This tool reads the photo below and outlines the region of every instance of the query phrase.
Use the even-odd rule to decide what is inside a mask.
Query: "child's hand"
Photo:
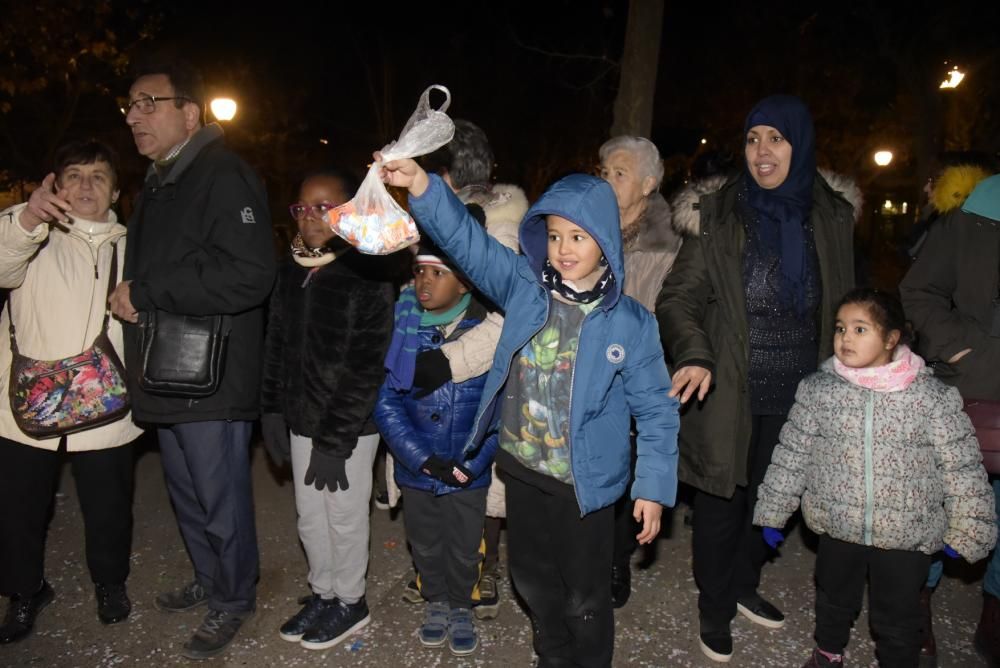
[[[380,175],[383,181],[390,185],[406,188],[411,195],[418,197],[427,189],[429,182],[426,172],[412,159],[405,158],[388,162],[383,165]],[[380,162],[382,158],[380,151],[373,154],[376,161]]]
[[[672,386],[668,396],[672,398],[680,396],[680,403],[686,403],[697,390],[698,401],[703,401],[711,386],[712,372],[701,366],[690,365],[682,367],[675,372],[671,380]]]
[[[781,543],[786,539],[781,531],[772,527],[763,527],[763,538],[767,545],[776,550]]]
[[[650,543],[655,539],[659,532],[662,512],[662,505],[656,502],[642,499],[636,499],[634,506],[633,516],[636,522],[642,523],[642,530],[636,537],[639,544],[646,544]]]

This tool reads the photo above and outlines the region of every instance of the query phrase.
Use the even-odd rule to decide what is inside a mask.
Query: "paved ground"
[[[276,628],[297,609],[296,599],[307,592],[304,559],[296,537],[291,481],[277,479],[260,451],[254,456],[254,480],[262,566],[257,614],[225,656],[202,664],[206,666],[376,666],[380,668],[439,666],[530,666],[533,660],[527,618],[511,600],[509,583],[505,583],[500,617],[481,625],[481,651],[463,660],[454,659],[446,650],[424,650],[413,635],[420,618],[420,608],[400,601],[400,594],[410,572],[401,515],[373,509],[372,553],[367,594],[374,621],[357,636],[326,652],[311,652],[279,639]],[[92,590],[84,562],[81,523],[71,477],[66,470],[50,533],[46,568],[57,598],[41,615],[32,638],[13,646],[0,646],[0,666],[91,667],[192,665],[176,653],[200,620],[201,613],[164,614],[151,604],[156,592],[184,584],[192,576],[162,482],[158,452],[150,446],[138,457],[133,565],[129,588],[135,607],[128,622],[105,628],[97,620]],[[690,535],[677,512],[668,535],[658,541],[655,559],[644,569],[637,553],[631,602],[617,614],[615,666],[714,666],[699,652],[696,639],[695,590],[690,567]],[[765,569],[762,591],[787,613],[786,627],[775,632],[757,627],[740,617],[733,624],[736,650],[731,666],[799,667],[811,650],[813,588],[811,578],[814,555],[801,532],[793,532],[777,560]],[[935,621],[942,668],[983,666],[970,644],[980,605],[979,583],[982,569],[949,564],[944,582],[935,595]],[[873,645],[863,613],[847,653],[851,666],[874,666]]]

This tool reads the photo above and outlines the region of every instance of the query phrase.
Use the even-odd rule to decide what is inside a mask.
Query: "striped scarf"
[[[390,345],[385,360],[387,375],[386,381],[391,389],[398,391],[408,391],[412,388],[417,354],[419,347],[419,327],[424,326],[437,326],[451,323],[466,310],[471,300],[471,293],[466,293],[452,309],[440,314],[427,312],[420,305],[417,300],[413,286],[404,289],[396,303],[394,319],[395,325]]]

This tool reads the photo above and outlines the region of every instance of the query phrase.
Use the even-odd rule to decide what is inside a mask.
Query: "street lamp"
[[[961,72],[957,66],[954,66],[951,71],[948,72],[948,78],[941,82],[939,89],[954,89],[958,87],[965,77],[965,73]]]
[[[892,152],[887,150],[879,150],[874,153],[873,157],[875,164],[881,167],[888,166],[892,161],[894,156]]]
[[[210,104],[210,108],[214,116],[221,121],[230,121],[235,117],[237,110],[237,104],[232,98],[214,98]]]

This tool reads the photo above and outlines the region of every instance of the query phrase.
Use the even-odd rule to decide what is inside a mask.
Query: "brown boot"
[[[990,666],[1000,666],[1000,599],[990,594],[984,592],[984,601],[980,620],[975,633],[974,642],[975,648],[988,662]]]
[[[922,643],[920,652],[919,663],[920,668],[936,668],[936,641],[933,633],[931,603],[931,596],[934,590],[925,586],[920,593],[920,606],[923,620],[922,637]]]

